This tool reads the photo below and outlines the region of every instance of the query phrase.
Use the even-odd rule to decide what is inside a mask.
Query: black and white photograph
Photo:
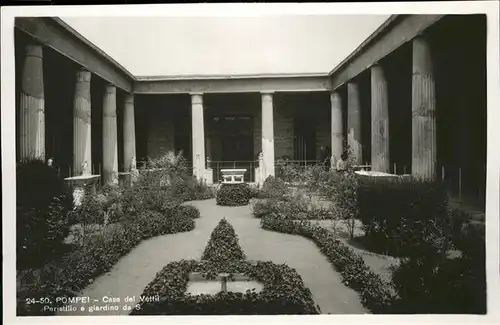
[[[324,323],[343,315],[359,315],[358,323],[373,321],[372,315],[446,315],[456,323],[500,322],[499,205],[499,109],[499,2],[468,1],[420,3],[212,4],[2,7],[2,160],[4,323],[51,320],[112,323],[115,316],[214,316],[325,315]],[[141,323],[141,317],[119,317],[120,321]],[[162,323],[168,318],[153,318]]]

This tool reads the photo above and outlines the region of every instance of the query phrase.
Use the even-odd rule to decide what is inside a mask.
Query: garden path
[[[343,314],[358,314],[367,312],[361,304],[356,292],[341,283],[341,276],[334,270],[329,262],[312,241],[296,236],[267,231],[260,228],[260,220],[253,217],[249,206],[237,207],[222,207],[216,205],[215,199],[187,203],[200,209],[201,217],[197,220],[194,231],[156,237],[144,241],[118,262],[110,272],[99,277],[82,292],[81,296],[91,298],[87,305],[72,304],[77,308],[77,312],[62,312],[58,315],[127,315],[131,311],[123,309],[128,305],[134,307],[145,288],[166,264],[183,259],[200,259],[212,231],[224,216],[233,225],[239,237],[240,244],[248,259],[272,261],[276,263],[284,263],[297,270],[306,285],[312,292],[314,301],[320,306],[322,313]],[[117,311],[100,311],[91,313],[87,310],[91,305],[104,306],[119,306]],[[102,301],[103,297],[120,298],[120,302],[108,303]],[[137,298],[135,303],[124,301],[127,296]],[[82,306],[86,306],[85,311],[79,310]]]

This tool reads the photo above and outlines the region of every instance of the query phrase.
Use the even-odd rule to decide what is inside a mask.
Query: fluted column
[[[191,93],[192,107],[192,145],[193,173],[199,180],[203,180],[205,171],[205,159],[206,161],[205,152],[204,127],[203,97],[203,94],[199,93]]]
[[[390,173],[390,160],[389,137],[389,116],[388,87],[383,68],[378,64],[371,67],[371,121],[372,125],[371,130],[371,170]]]
[[[124,170],[126,172],[130,172],[137,167],[135,166],[136,158],[136,148],[135,127],[134,98],[133,94],[126,94],[124,98],[123,125],[123,142],[124,148],[123,152]]]
[[[434,78],[430,47],[426,40],[423,37],[419,36],[413,40],[413,63],[412,86],[412,174],[425,179],[436,179],[436,173],[437,145],[436,140],[436,111],[435,82]]]
[[[262,147],[263,159],[264,175],[263,173],[264,180],[270,175],[274,176],[275,174],[274,159],[275,161],[274,146],[274,125],[273,112],[274,108],[273,103],[273,93],[262,93]]]
[[[19,142],[19,159],[32,158],[38,158],[45,159],[45,114],[44,91],[43,68],[43,50],[41,45],[35,44],[30,44],[25,46],[24,59],[24,63],[22,71],[22,80],[19,105],[20,105],[19,133],[20,137]]]
[[[358,86],[355,82],[350,82],[347,84],[348,102],[348,117],[347,121],[348,135],[348,144],[351,150],[350,154],[353,156],[355,163],[362,164],[361,122],[361,117],[360,96]]]
[[[337,91],[330,94],[331,104],[331,157],[331,167],[335,168],[337,162],[340,158],[343,152],[343,126],[342,107],[342,103],[340,95]]]
[[[107,85],[104,93],[103,102],[103,177],[104,184],[118,184],[118,165],[117,130],[116,98],[116,87],[112,85]]]
[[[82,69],[76,72],[76,82],[74,98],[73,117],[73,171],[74,175],[90,175],[92,163],[91,154],[91,95],[90,88],[91,72]]]

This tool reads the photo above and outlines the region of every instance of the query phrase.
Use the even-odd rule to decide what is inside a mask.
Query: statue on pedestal
[[[210,157],[207,157],[206,159],[206,163],[207,169],[211,169],[211,161]]]

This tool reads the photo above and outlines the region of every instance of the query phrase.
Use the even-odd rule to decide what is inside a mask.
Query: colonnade
[[[418,36],[412,40],[412,162],[412,174],[425,179],[435,179],[437,174],[436,107],[435,80],[434,76],[429,43],[423,36]],[[371,81],[371,160],[372,170],[389,173],[391,169],[390,163],[389,108],[388,83],[384,69],[380,64],[376,63],[370,67]],[[360,93],[359,84],[351,79],[347,84],[347,101],[345,110],[338,89],[331,94],[331,125],[332,165],[340,158],[344,150],[343,139],[343,112],[347,110],[347,142],[356,163],[362,164],[361,117]]]
[[[32,43],[25,46],[21,79],[20,99],[19,140],[19,159],[38,158],[45,160],[45,103],[43,70],[43,48],[41,44]],[[91,134],[92,128],[91,85],[92,73],[81,67],[75,74],[75,88],[73,104],[73,145],[72,176],[92,176],[92,140]],[[118,183],[118,151],[117,90],[115,85],[109,83],[105,88],[103,99],[102,136],[103,160],[102,177],[104,183]],[[135,142],[134,99],[133,94],[127,94],[124,99],[123,132],[124,145],[123,158],[126,172],[130,172],[135,168],[134,163],[136,155]]]

